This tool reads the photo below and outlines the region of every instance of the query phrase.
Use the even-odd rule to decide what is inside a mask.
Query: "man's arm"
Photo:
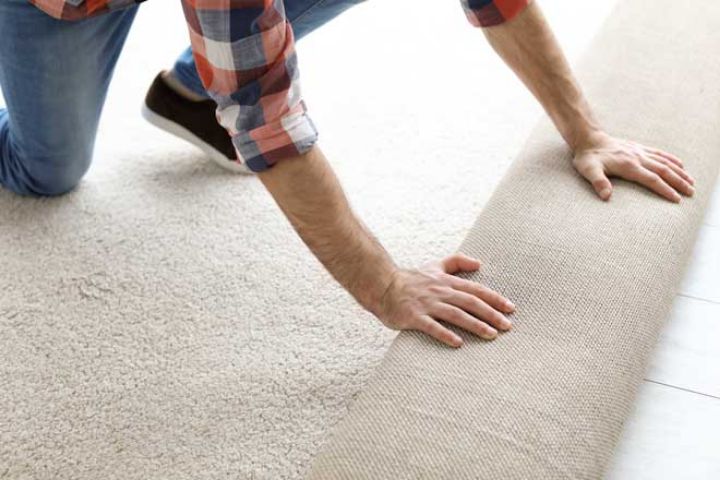
[[[335,174],[318,147],[305,155],[284,161],[267,171],[261,172],[258,176],[304,242],[339,283],[353,295],[359,303],[371,311],[376,311],[383,295],[398,268],[388,253],[360,219],[354,214]]]
[[[457,254],[416,269],[404,269],[397,266],[379,242],[352,210],[335,174],[317,145],[307,153],[281,162],[272,168],[259,173],[259,177],[305,243],[338,282],[347,289],[360,304],[375,315],[389,328],[419,330],[451,346],[460,347],[462,339],[437,321],[442,320],[458,326],[483,338],[492,339],[498,334],[496,329],[508,330],[512,323],[503,315],[515,309],[509,301],[497,293],[476,283],[451,275],[456,272],[477,270],[481,265],[478,261],[463,255]]]
[[[617,139],[605,133],[594,117],[590,107],[573,75],[562,51],[536,2],[528,6],[512,20],[483,30],[493,48],[520,78],[542,105],[575,155],[573,162],[578,172],[590,182],[599,196],[605,200],[609,199],[613,188],[607,176],[617,176],[643,185],[669,200],[677,202],[681,199],[679,193],[692,196],[694,180],[684,169],[681,161],[671,154],[626,140]]]

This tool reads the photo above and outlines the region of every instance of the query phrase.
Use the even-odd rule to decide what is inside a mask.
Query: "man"
[[[294,41],[361,0],[182,0],[192,46],[169,71],[159,75],[148,93],[144,113],[151,122],[200,146],[215,160],[233,170],[255,171],[303,240],[339,283],[363,306],[391,328],[419,330],[451,346],[460,347],[462,339],[438,321],[445,321],[489,340],[512,325],[506,317],[515,308],[504,296],[451,274],[480,268],[478,260],[456,254],[417,269],[399,268],[350,207],[339,183],[317,144],[317,134],[300,95]],[[140,0],[3,0],[0,4],[0,84],[7,101],[7,110],[0,110],[0,184],[22,195],[59,195],[75,187],[90,163],[97,124],[110,78]],[[612,190],[608,175],[632,180],[675,202],[693,193],[693,180],[684,170],[680,159],[660,150],[610,136],[599,126],[538,6],[527,0],[462,0],[469,22],[482,28],[491,45],[539,100],[574,154],[573,165],[603,200],[609,200]]]

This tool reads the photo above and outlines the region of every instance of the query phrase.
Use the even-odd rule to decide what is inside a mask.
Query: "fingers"
[[[620,176],[644,186],[661,196],[678,204],[681,198],[677,191],[672,187],[658,174],[650,170],[639,165],[635,165],[624,169]]]
[[[418,324],[414,327],[418,330],[434,338],[447,345],[455,348],[459,348],[463,342],[460,336],[459,336],[447,328],[443,326],[434,319],[428,315],[422,315],[419,319]]]
[[[502,313],[476,297],[467,293],[456,290],[449,295],[445,302],[457,307],[490,325],[501,330],[509,330],[512,324]]]
[[[607,201],[613,192],[608,176],[618,177],[638,183],[665,198],[676,203],[681,200],[680,194],[690,196],[694,194],[694,179],[685,170],[682,161],[676,156],[656,148],[647,147],[630,141],[607,137],[594,148],[582,150],[576,154],[573,163],[579,173],[589,181],[600,198]]]
[[[497,330],[486,323],[471,315],[465,311],[452,305],[444,303],[441,303],[436,305],[430,314],[434,319],[445,321],[487,340],[493,340],[498,334]]]
[[[597,194],[602,200],[607,201],[610,197],[612,193],[612,186],[601,165],[595,165],[583,172],[581,172],[585,178],[589,181]]]
[[[470,294],[459,290],[450,292],[442,301],[435,304],[428,310],[428,314],[421,315],[417,323],[411,327],[427,334],[448,345],[456,348],[462,346],[462,339],[456,334],[437,321],[443,321],[463,329],[486,340],[496,339],[499,330],[505,331],[510,329],[512,324],[505,316],[485,302]],[[486,288],[485,296],[489,293],[495,298],[503,298],[498,294]]]
[[[690,174],[681,167],[665,158],[658,155],[653,154],[649,154],[649,158],[650,158],[662,164],[667,166],[673,170],[677,174],[691,185],[694,185],[695,181]]]
[[[450,286],[457,290],[473,295],[483,301],[496,310],[507,313],[511,313],[515,310],[515,306],[510,300],[498,293],[476,282],[463,279],[451,275],[447,275]]]
[[[479,269],[481,265],[480,261],[472,258],[464,254],[457,253],[445,258],[441,262],[441,266],[444,272],[450,274],[462,271],[474,271]]]
[[[398,283],[384,301],[384,305],[377,315],[384,324],[391,328],[405,330],[418,330],[452,347],[460,347],[463,343],[461,337],[440,322],[456,326],[485,339],[494,339],[498,334],[498,330],[509,330],[513,324],[503,314],[513,312],[515,308],[511,302],[496,292],[472,281],[459,278],[447,272],[476,270],[481,266],[479,261],[464,254],[458,253],[427,265],[426,271],[410,270],[405,271],[403,281]]]
[[[658,149],[649,147],[645,147],[645,150],[652,154],[659,156],[665,159],[679,167],[684,168],[682,160],[677,157],[676,156]]]
[[[653,159],[646,159],[641,163],[644,167],[661,177],[663,181],[679,192],[690,197],[694,194],[694,190],[689,181],[684,178],[672,168],[666,164],[660,162]]]

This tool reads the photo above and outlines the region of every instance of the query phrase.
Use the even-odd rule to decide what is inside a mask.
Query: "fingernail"
[[[494,339],[497,335],[497,331],[496,330],[491,328],[484,336],[483,334],[483,338],[490,340]]]
[[[611,189],[609,188],[605,188],[600,191],[600,195],[602,199],[606,199],[610,196],[611,192]]]
[[[695,188],[691,187],[689,187],[689,196],[693,196],[695,193]]]
[[[505,318],[504,318],[502,323],[501,321],[501,324],[505,329],[510,329],[512,326],[512,322],[509,320]]]
[[[463,342],[462,338],[456,335],[455,334],[453,339],[456,348],[458,348],[462,346]]]
[[[516,307],[515,306],[511,301],[507,300],[506,300],[505,304],[507,308],[513,311],[514,311]]]

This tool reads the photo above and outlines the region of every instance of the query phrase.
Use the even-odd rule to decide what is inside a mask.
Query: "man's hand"
[[[600,198],[608,201],[612,192],[612,184],[607,177],[617,177],[638,183],[670,201],[679,202],[682,195],[690,196],[694,195],[694,180],[684,169],[682,161],[674,155],[627,140],[618,139],[603,133],[598,133],[584,145],[576,150],[573,162],[574,167],[585,179],[589,181]]]
[[[511,322],[503,315],[513,312],[515,308],[511,302],[498,293],[475,282],[459,278],[451,274],[462,271],[474,271],[480,268],[480,261],[461,254],[455,254],[444,259],[430,263],[416,270],[397,270],[380,301],[379,308],[373,309],[380,320],[388,327],[398,330],[419,330],[452,347],[460,347],[463,341],[459,336],[438,322],[441,320],[457,326],[487,340],[495,338],[500,330],[510,330]]]
[[[533,2],[513,20],[494,27],[484,29],[484,33],[495,50],[512,69],[540,102],[575,155],[573,163],[578,172],[591,183],[599,196],[604,200],[609,199],[613,188],[607,177],[618,177],[638,183],[674,202],[680,201],[680,194],[688,196],[694,194],[693,179],[685,172],[681,160],[668,153],[625,140],[613,138],[603,132],[571,71],[563,53],[543,15],[537,2]]]

